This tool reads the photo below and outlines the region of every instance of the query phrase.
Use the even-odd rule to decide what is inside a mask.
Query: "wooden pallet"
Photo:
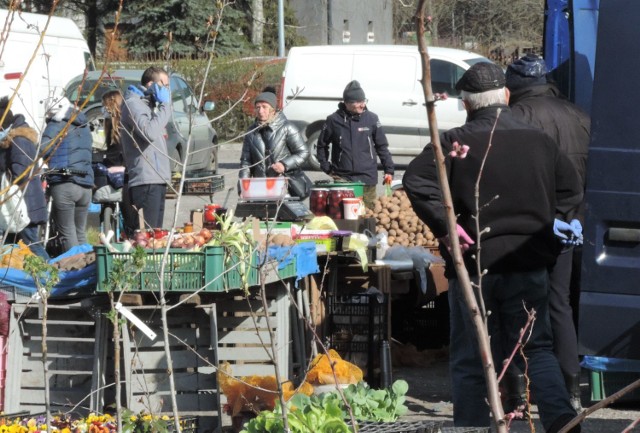
[[[47,325],[47,353],[49,376],[51,411],[67,411],[75,407],[75,413],[103,412],[104,398],[107,321],[98,307],[82,305],[78,303],[69,305],[49,305]],[[38,305],[13,304],[11,310],[7,365],[5,412],[10,413],[22,411],[40,413],[45,411],[45,387],[44,370],[42,362],[42,321],[39,315]]]

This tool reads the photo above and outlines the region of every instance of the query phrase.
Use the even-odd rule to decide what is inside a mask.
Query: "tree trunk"
[[[263,0],[252,0],[251,8],[252,14],[252,24],[251,39],[252,43],[262,51],[263,45],[264,21],[264,13]]]

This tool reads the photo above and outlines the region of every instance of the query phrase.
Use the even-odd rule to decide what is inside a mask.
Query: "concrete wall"
[[[300,26],[299,33],[307,39],[309,45],[320,45],[365,44],[369,43],[378,44],[393,44],[393,15],[392,0],[289,0],[292,7],[295,11]]]

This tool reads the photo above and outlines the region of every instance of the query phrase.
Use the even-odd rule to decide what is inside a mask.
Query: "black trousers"
[[[128,198],[132,212],[129,218],[127,233],[131,236],[129,233],[130,229],[145,229],[162,228],[164,215],[166,190],[167,188],[166,184],[150,184],[146,185],[132,186],[128,188]],[[140,227],[138,213],[141,208],[143,210],[144,218],[144,227]]]

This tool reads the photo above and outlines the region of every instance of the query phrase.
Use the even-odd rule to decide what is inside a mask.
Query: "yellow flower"
[[[165,415],[164,415],[160,418],[165,421],[166,421],[170,420],[169,416]]]

